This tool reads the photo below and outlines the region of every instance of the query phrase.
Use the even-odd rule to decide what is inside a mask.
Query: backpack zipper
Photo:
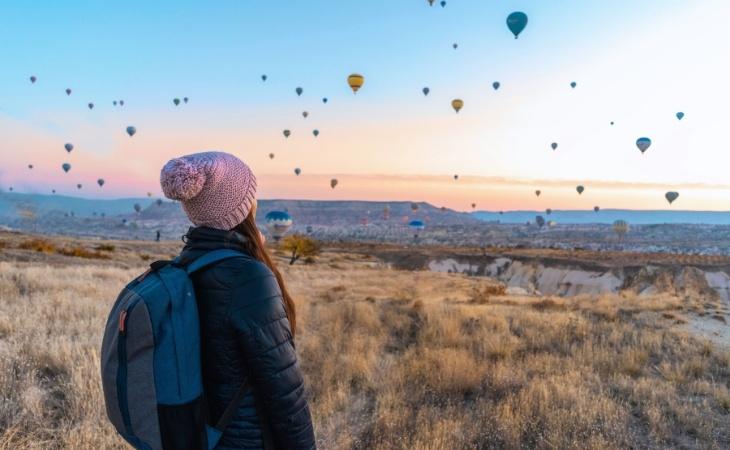
[[[120,410],[125,428],[128,434],[133,435],[129,411],[127,393],[127,361],[126,338],[128,332],[127,325],[129,314],[140,299],[136,299],[124,310],[120,312],[118,347],[118,361],[117,384],[117,393],[119,400]]]

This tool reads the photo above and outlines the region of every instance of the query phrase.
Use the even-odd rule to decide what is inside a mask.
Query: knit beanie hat
[[[255,176],[245,163],[233,155],[222,152],[204,152],[171,159],[161,170],[160,181],[163,192],[167,198],[181,201],[183,209],[188,217],[195,226],[204,226],[224,230],[230,230],[243,221],[251,210],[255,197],[257,185]]]

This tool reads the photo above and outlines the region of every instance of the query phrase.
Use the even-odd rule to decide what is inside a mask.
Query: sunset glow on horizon
[[[622,0],[607,6],[568,0],[549,5],[534,0],[503,6],[456,0],[431,8],[426,0],[403,2],[374,1],[358,8],[331,0],[318,3],[250,4],[229,1],[211,4],[163,1],[153,5],[139,1],[113,6],[83,0],[51,7],[16,5],[1,7],[0,48],[6,62],[0,74],[0,190],[25,193],[58,194],[91,198],[162,197],[158,170],[172,157],[208,150],[229,151],[249,164],[258,178],[258,196],[263,199],[422,201],[460,211],[485,210],[491,211],[612,208],[730,211],[730,185],[725,133],[730,114],[722,100],[730,97],[724,31],[706,19],[730,12],[730,6],[718,0],[679,2]],[[530,19],[526,28],[516,41],[504,23],[511,11],[524,11]],[[361,73],[366,81],[355,96],[346,82],[350,73]],[[637,138],[651,137],[651,146],[643,155],[636,146]],[[681,192],[672,206],[664,198],[665,191]],[[465,101],[457,115],[450,104],[455,97]],[[132,138],[124,130],[131,124],[138,130]],[[63,162],[73,165],[67,174],[61,168]],[[190,98],[175,107],[173,98]],[[67,141],[75,146],[70,153],[63,148]],[[340,181],[334,190],[329,183],[333,177]],[[579,184],[586,188],[580,196],[574,188]]]

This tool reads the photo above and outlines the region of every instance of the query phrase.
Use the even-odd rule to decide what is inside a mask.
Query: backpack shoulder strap
[[[248,257],[247,255],[239,251],[228,249],[221,249],[209,252],[198,258],[186,268],[188,276],[189,276],[220,261],[241,257]]]

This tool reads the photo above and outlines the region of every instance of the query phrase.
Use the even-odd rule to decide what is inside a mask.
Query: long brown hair
[[[272,271],[276,278],[281,291],[288,320],[291,328],[292,336],[294,336],[296,331],[296,310],[294,302],[286,288],[282,277],[265,247],[261,236],[255,222],[255,215],[254,210],[242,222],[231,230],[234,231],[245,237],[245,245],[247,253],[267,266]]]

